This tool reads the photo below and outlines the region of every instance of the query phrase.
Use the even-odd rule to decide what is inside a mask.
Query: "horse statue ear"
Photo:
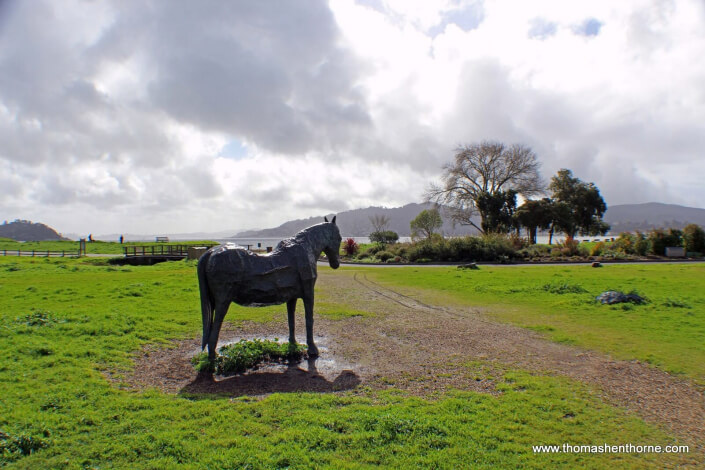
[[[326,216],[325,217],[324,215],[324,220],[327,224],[328,220]]]
[[[336,223],[336,217],[338,216],[333,216],[333,218],[331,222],[334,226]]]

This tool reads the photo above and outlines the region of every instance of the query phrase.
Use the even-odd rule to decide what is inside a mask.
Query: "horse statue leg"
[[[229,308],[231,302],[230,299],[216,299],[215,305],[214,318],[213,322],[211,326],[210,335],[208,341],[208,356],[210,361],[215,360],[216,354],[216,348],[218,341],[220,330],[225,316]]]
[[[313,288],[311,292],[304,295],[303,299],[305,311],[306,334],[308,347],[307,352],[309,357],[317,357],[319,354],[318,349],[314,343],[313,330],[314,319],[313,318],[313,311],[314,301]]]
[[[289,344],[292,345],[296,344],[295,329],[295,312],[297,300],[296,298],[287,301],[287,308],[289,331]]]

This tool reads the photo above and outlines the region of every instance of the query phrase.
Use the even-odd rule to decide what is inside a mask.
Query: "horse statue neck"
[[[295,237],[296,242],[305,242],[311,250],[313,255],[317,258],[326,246],[328,242],[328,238],[325,229],[325,224],[317,224],[301,231]]]

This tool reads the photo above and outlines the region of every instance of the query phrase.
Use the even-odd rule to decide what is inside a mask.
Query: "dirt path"
[[[378,284],[359,273],[321,272],[319,286],[329,298],[375,315],[332,320],[317,316],[315,328],[322,358],[292,366],[268,366],[244,375],[221,379],[197,375],[189,363],[190,358],[200,350],[199,339],[178,343],[174,349],[158,349],[147,351],[137,359],[136,372],[127,380],[137,387],[154,386],[172,393],[223,393],[233,395],[258,395],[280,391],[332,391],[352,389],[361,384],[379,388],[392,386],[425,396],[452,388],[496,393],[493,381],[463,365],[471,361],[480,361],[545,373],[562,375],[596,386],[607,401],[630,409],[648,421],[663,426],[702,452],[705,441],[705,400],[702,388],[637,361],[619,361],[602,354],[548,341],[532,331],[489,321],[477,310],[470,308],[452,308],[429,305]],[[244,324],[237,328],[229,327],[221,333],[221,342],[252,336],[285,338],[287,333],[285,314],[274,324]],[[300,341],[304,324],[297,324]]]

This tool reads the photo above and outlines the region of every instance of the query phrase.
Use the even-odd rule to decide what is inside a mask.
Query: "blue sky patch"
[[[220,150],[219,156],[236,160],[239,160],[247,157],[248,153],[247,148],[237,139],[233,139]]]
[[[530,27],[528,32],[528,36],[533,39],[543,40],[556,34],[557,30],[557,23],[549,21],[543,18],[534,18],[530,23]]]
[[[574,26],[573,31],[577,34],[585,36],[597,36],[599,33],[603,23],[598,20],[594,18],[588,18],[578,25]]]

